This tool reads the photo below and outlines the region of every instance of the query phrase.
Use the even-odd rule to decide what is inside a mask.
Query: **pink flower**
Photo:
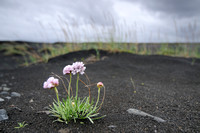
[[[59,85],[59,80],[53,77],[49,77],[51,78],[47,78],[49,79],[43,83],[43,88],[48,89],[46,88],[50,89],[55,87]]]
[[[48,83],[45,81],[43,84],[43,88],[48,88]]]
[[[104,86],[102,82],[98,82],[97,85],[98,88],[100,88]]]
[[[64,67],[63,72],[64,76],[66,74],[70,74],[73,70],[73,66],[72,65],[68,65]]]
[[[53,83],[54,79],[54,77],[49,77],[47,81],[49,83]]]
[[[73,68],[73,72],[72,70],[73,75],[78,74],[76,73],[81,73],[79,74],[83,75],[86,68],[83,63],[84,62],[76,62],[72,64]]]

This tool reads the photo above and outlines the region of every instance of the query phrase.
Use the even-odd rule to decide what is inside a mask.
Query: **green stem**
[[[54,87],[54,88],[56,95],[58,103],[60,103],[59,96],[58,95],[58,91],[56,87]]]
[[[77,77],[76,90],[76,101],[78,97],[78,86],[79,78],[79,74],[78,72]]]
[[[100,93],[100,88],[98,88],[98,96],[97,101],[94,108],[95,110],[97,105],[98,105]]]
[[[68,88],[68,95],[70,99],[70,92],[71,84],[71,80],[72,74],[70,72],[70,80]]]

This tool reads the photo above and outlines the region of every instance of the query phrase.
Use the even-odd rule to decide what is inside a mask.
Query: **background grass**
[[[192,43],[196,40],[200,40],[200,31],[196,28],[196,22],[187,25],[189,26],[183,28],[190,33],[185,32],[185,42],[189,43],[179,43],[179,34],[183,35],[182,34],[181,29],[178,28],[182,26],[177,26],[178,23],[174,20],[174,24],[176,43],[168,43],[166,40],[166,43],[138,43],[138,32],[145,34],[145,26],[140,27],[139,28],[137,24],[135,27],[127,25],[126,22],[120,24],[116,24],[113,18],[109,17],[112,24],[108,29],[103,24],[102,27],[96,26],[93,21],[88,26],[88,30],[84,29],[84,30],[77,24],[72,25],[75,27],[70,27],[70,24],[66,23],[64,20],[60,19],[60,27],[64,36],[66,42],[54,43],[43,43],[21,42],[0,42],[0,50],[3,54],[8,56],[12,55],[19,56],[23,57],[24,63],[22,64],[27,66],[34,63],[41,62],[47,62],[51,58],[71,52],[76,51],[83,50],[96,49],[96,56],[99,60],[100,57],[99,50],[106,50],[112,52],[126,52],[135,54],[146,55],[163,55],[172,56],[196,58],[200,58],[200,43]],[[86,35],[90,32],[94,33],[94,38],[95,42],[87,41],[89,42],[80,42],[81,38],[84,38],[84,40],[89,40]],[[134,41],[132,43],[128,43],[130,38],[133,38]],[[55,30],[55,35],[59,38],[62,38],[57,34]],[[160,40],[160,31],[158,34],[158,40]],[[142,30],[140,31],[134,28],[137,27]],[[40,28],[43,28],[45,33],[45,29],[43,26]],[[44,33],[43,37],[47,38]],[[195,32],[191,30],[191,29],[195,29]],[[130,30],[124,30],[128,28]],[[76,29],[73,32],[73,28]]]
[[[0,51],[4,53],[6,55],[11,56],[9,55],[22,56],[24,59],[24,65],[28,66],[28,65],[39,62],[48,62],[49,59],[64,54],[75,51],[84,50],[95,49],[96,51],[96,56],[99,60],[100,56],[99,50],[106,50],[112,52],[126,52],[135,54],[146,55],[162,55],[171,56],[191,58],[200,58],[200,44],[196,43],[189,44],[183,43],[153,43],[155,44],[149,43],[112,43],[95,42],[93,43],[61,43],[49,44],[45,43],[43,44],[25,43],[21,43],[14,42],[10,43],[4,43],[0,45]]]

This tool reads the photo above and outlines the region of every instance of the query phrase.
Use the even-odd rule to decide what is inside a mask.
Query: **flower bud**
[[[98,82],[97,85],[98,88],[100,88],[104,86],[102,82]]]
[[[72,104],[73,108],[75,104],[73,101]]]

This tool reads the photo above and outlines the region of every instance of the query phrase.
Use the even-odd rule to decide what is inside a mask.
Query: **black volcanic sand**
[[[110,53],[103,51],[99,51],[102,58],[104,55],[104,60],[97,61],[93,63],[86,64],[86,74],[90,77],[91,83],[102,81],[106,87],[106,98],[103,107],[99,112],[103,115],[107,115],[104,119],[96,120],[93,125],[87,120],[83,121],[85,124],[80,124],[81,120],[76,123],[71,122],[67,125],[63,123],[56,122],[52,123],[55,118],[51,117],[44,113],[39,113],[39,111],[45,111],[44,107],[49,106],[55,97],[54,91],[50,90],[46,90],[42,88],[43,83],[49,76],[53,72],[62,76],[62,70],[65,65],[72,64],[76,60],[85,59],[96,52],[92,50],[89,51],[80,51],[57,57],[51,60],[46,64],[39,64],[24,68],[19,68],[11,70],[0,70],[0,84],[7,84],[9,88],[13,91],[20,93],[22,96],[18,98],[13,98],[0,103],[0,108],[6,109],[10,120],[0,122],[0,132],[12,133],[12,132],[41,133],[48,132],[52,133],[61,132],[107,132],[189,132],[200,132],[200,60],[197,58],[193,64],[191,59],[162,56],[144,56],[125,53]],[[165,124],[158,122],[149,117],[137,116],[126,112],[130,108],[134,108],[148,113],[166,120]],[[79,96],[86,96],[88,93],[88,89],[80,85],[79,92]],[[22,129],[15,129],[13,128],[19,125],[16,123],[25,121],[29,125]],[[60,93],[60,97],[65,97],[64,90],[61,85],[58,89]],[[97,89],[93,86],[92,91],[93,97],[97,96]],[[131,82],[131,78],[134,80],[135,89]],[[108,127],[112,125],[117,127]],[[82,75],[80,78],[85,79]]]

